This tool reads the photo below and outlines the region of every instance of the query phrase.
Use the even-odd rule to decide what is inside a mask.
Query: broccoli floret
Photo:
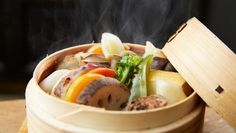
[[[124,84],[129,87],[131,83],[132,79],[132,78],[137,70],[138,69],[137,67],[140,63],[142,61],[142,57],[138,55],[134,54],[126,53],[128,54],[125,54],[122,58],[117,64],[116,74],[118,79]]]
[[[134,54],[130,54],[128,53],[124,55],[120,61],[121,64],[132,67],[135,66],[136,66],[142,61],[142,57],[138,55]]]

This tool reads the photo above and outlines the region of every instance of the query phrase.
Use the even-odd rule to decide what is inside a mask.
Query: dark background
[[[179,26],[193,16],[195,16],[201,21],[226,44],[235,52],[236,48],[236,0],[230,0],[225,1],[219,0],[156,0],[1,0],[0,3],[0,93],[8,94],[19,93],[23,94],[27,83],[31,76],[35,66],[38,62],[48,54],[60,49],[71,46],[84,43],[89,43],[93,41],[99,42],[102,32],[110,32],[119,36],[123,42],[127,42],[144,44],[146,40],[152,41],[156,46],[161,48],[165,43],[169,36],[173,34]]]

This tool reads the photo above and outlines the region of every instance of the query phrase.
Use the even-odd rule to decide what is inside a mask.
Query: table
[[[0,133],[17,133],[21,125],[25,118],[25,100],[23,99],[17,99],[15,100],[4,100],[0,101]],[[204,129],[203,133],[223,133],[221,132],[228,133],[235,133],[235,131],[213,110],[211,108],[207,107],[206,110],[205,118]]]
[[[0,101],[0,133],[17,133],[19,128],[20,128],[21,124],[24,120],[26,115],[25,110],[25,100],[23,99],[18,99],[16,100],[4,100]]]

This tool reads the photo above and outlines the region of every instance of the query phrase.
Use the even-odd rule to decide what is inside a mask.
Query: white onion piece
[[[53,87],[60,78],[64,75],[70,71],[71,70],[65,69],[61,69],[57,70],[50,74],[50,75],[40,82],[39,86],[40,84],[40,86],[45,92],[50,93]]]
[[[101,43],[102,50],[103,52],[105,57],[108,58],[109,58],[113,55],[118,55],[123,51],[125,50],[124,46],[120,39],[116,36],[110,33],[104,33],[102,34]]]

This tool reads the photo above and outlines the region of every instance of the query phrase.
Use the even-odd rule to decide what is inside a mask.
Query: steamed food
[[[145,57],[141,63],[140,63],[138,67],[138,71],[135,75],[132,81],[131,93],[130,100],[132,101],[141,97],[146,97],[148,92],[147,84],[149,72],[150,70],[150,64],[152,60],[152,56],[150,55],[146,57]]]
[[[110,110],[119,110],[123,109],[127,102],[129,97],[130,93],[129,89],[123,84],[116,79],[114,78],[106,77],[102,77],[104,78],[101,78],[94,80],[88,85],[85,88],[76,99],[78,103],[91,106],[100,107]]]
[[[185,98],[187,93],[186,91],[190,90],[190,87],[188,85],[184,85],[186,84],[186,81],[181,77],[179,73],[166,71],[160,70],[151,70],[150,74],[149,75],[148,85],[149,91],[148,93],[149,95],[154,94],[158,94],[163,96],[168,100],[166,101],[170,104],[176,103],[176,101],[179,101]]]
[[[125,50],[124,46],[121,41],[118,37],[112,34],[108,33],[103,33],[102,36],[101,43],[102,51],[104,55],[106,58],[110,58],[113,55],[118,55],[123,51]]]
[[[116,67],[116,71],[117,77],[121,82],[127,86],[130,86],[132,81],[132,79],[134,75],[138,70],[138,66],[141,62],[143,60],[142,57],[139,56],[135,54],[131,54],[127,53],[123,55],[119,62],[117,62]]]
[[[164,96],[158,95],[149,95],[151,96],[142,97],[135,100],[129,103],[127,107],[127,110],[131,111],[134,110],[142,110],[153,109],[166,106],[167,105],[167,101],[166,98],[162,97]]]
[[[52,92],[53,87],[63,75],[67,74],[69,71],[68,69],[60,69],[55,71],[46,78],[39,84],[43,89],[44,91],[49,93]]]
[[[86,105],[101,108],[108,110],[122,110],[133,111],[154,109],[170,105],[180,101],[184,99],[188,96],[191,89],[186,82],[175,69],[162,52],[161,49],[155,48],[151,42],[146,42],[145,50],[144,54],[136,53],[130,50],[129,46],[124,45],[118,37],[110,33],[103,33],[101,41],[101,44],[95,44],[86,51],[79,52],[71,55],[67,55],[58,63],[56,71],[53,72],[39,84],[45,92],[57,98],[73,103]]]

